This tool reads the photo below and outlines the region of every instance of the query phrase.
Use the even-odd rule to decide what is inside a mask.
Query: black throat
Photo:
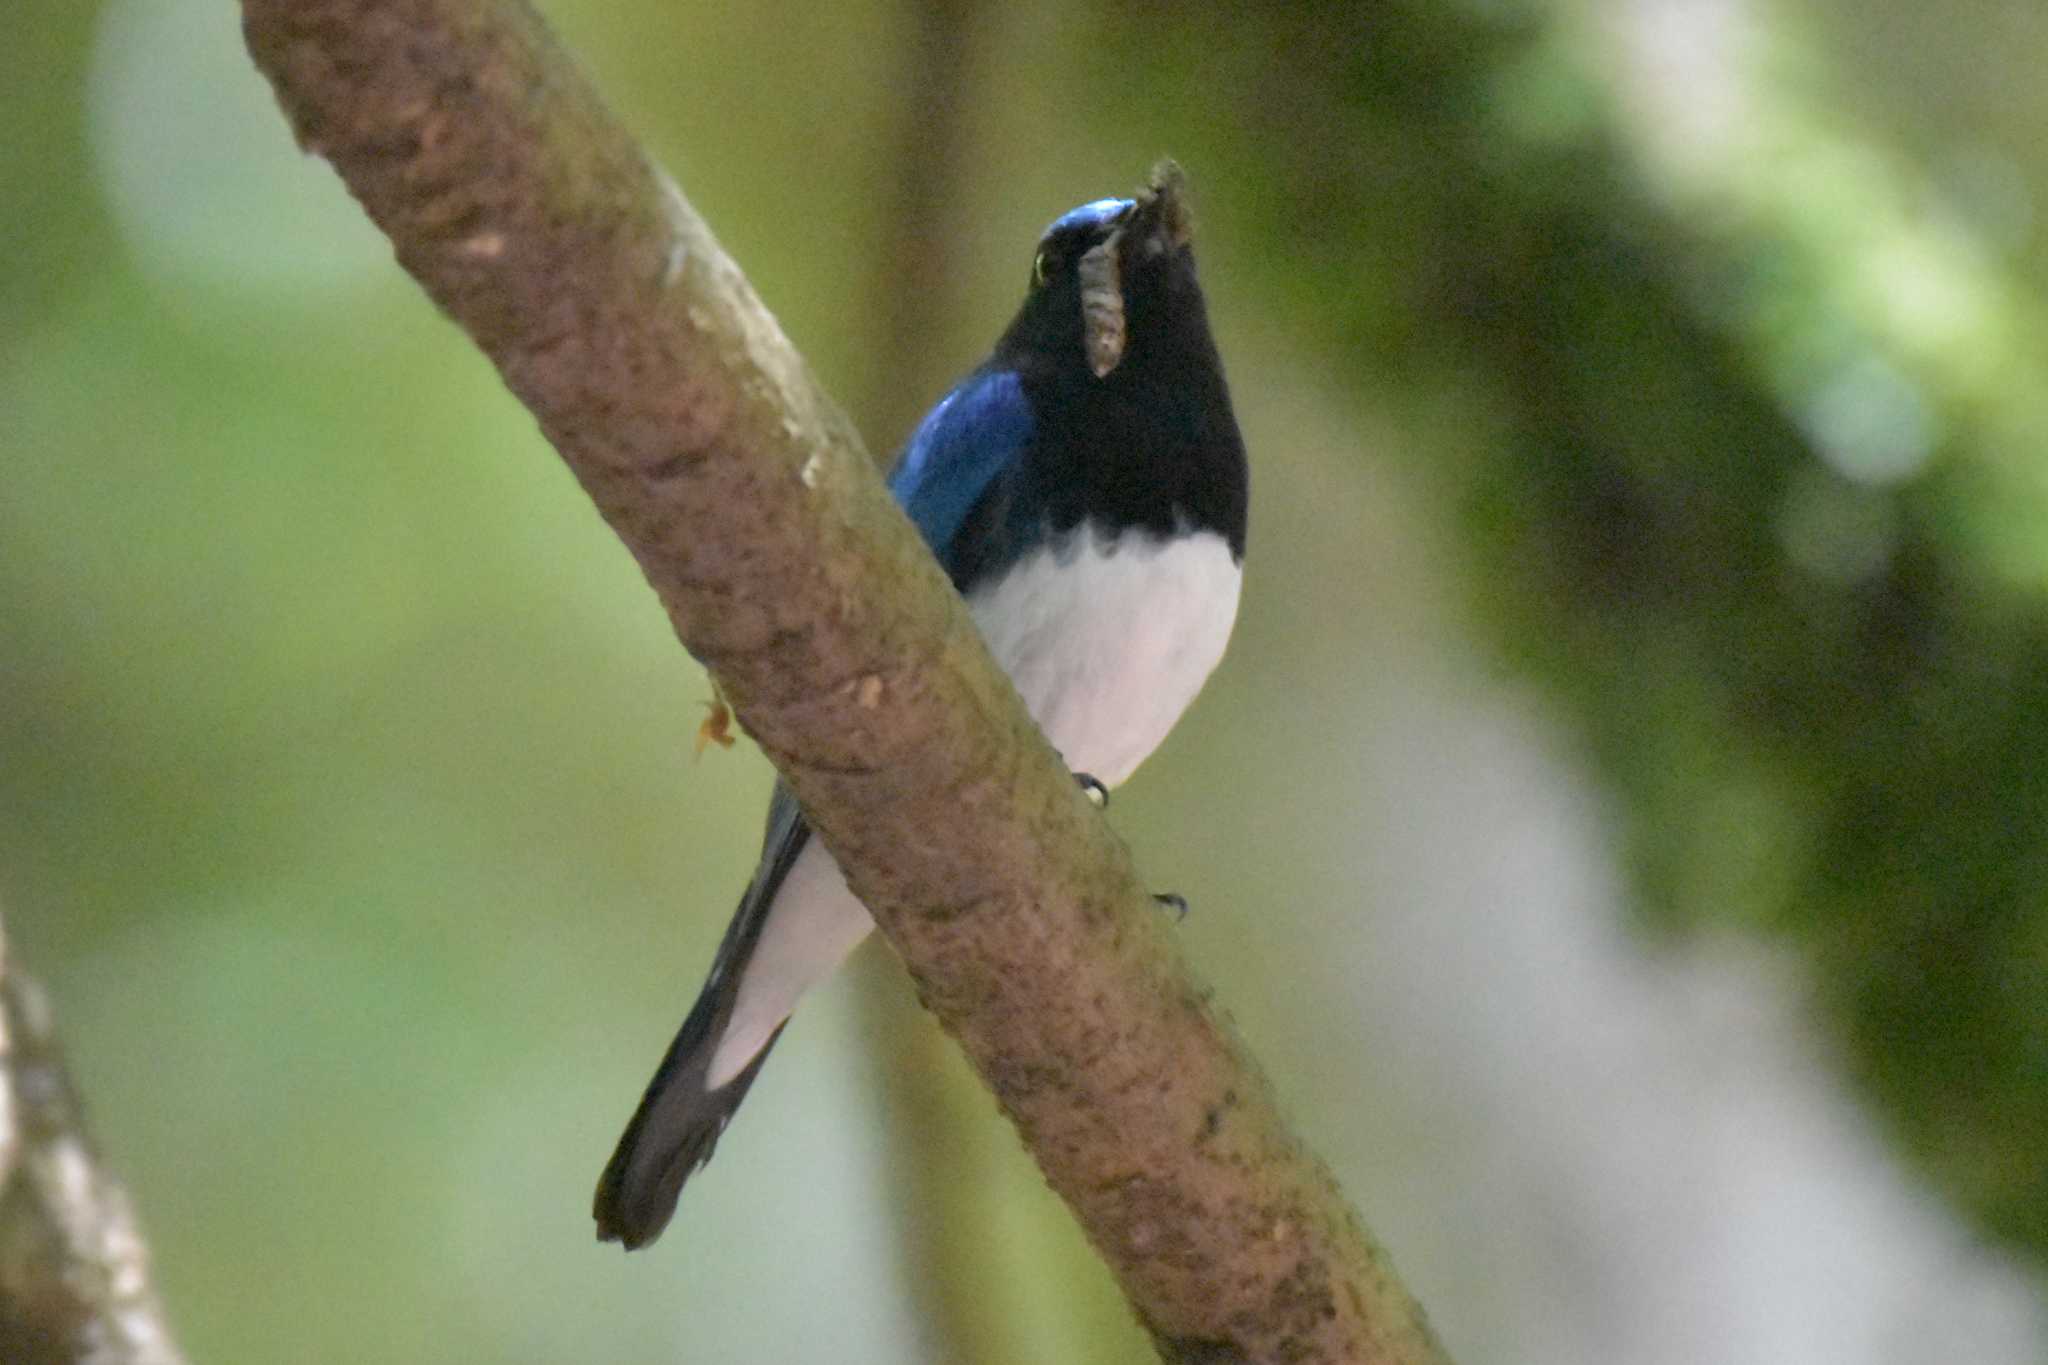
[[[1071,277],[1032,294],[982,369],[1016,373],[1032,412],[1031,430],[1021,455],[986,491],[962,528],[954,576],[963,589],[1014,562],[1034,547],[1066,538],[1086,522],[1113,540],[1137,531],[1159,539],[1204,531],[1222,536],[1240,563],[1245,549],[1248,495],[1246,454],[1190,254],[1184,247],[1148,258],[1134,249],[1123,273],[1127,340],[1120,363],[1101,379],[1092,372],[1082,349],[1079,292]]]

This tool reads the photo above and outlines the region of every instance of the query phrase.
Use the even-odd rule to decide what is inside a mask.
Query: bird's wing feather
[[[994,479],[1024,450],[1032,429],[1031,410],[1018,375],[1010,370],[980,370],[963,381],[919,424],[889,477],[889,487],[943,565],[952,573],[954,543],[968,516]]]

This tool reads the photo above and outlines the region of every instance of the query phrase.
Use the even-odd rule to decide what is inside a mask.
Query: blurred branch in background
[[[4,925],[0,923],[0,1360],[12,1365],[181,1365],[183,1358],[174,1343],[151,1275],[148,1252],[126,1193],[102,1168],[85,1131],[80,1107],[66,1072],[46,997],[9,950]]]
[[[1443,1358],[1421,1314],[1324,1169],[1285,1128],[1266,1083],[1187,970],[1128,859],[988,659],[960,603],[865,459],[860,442],[677,188],[650,165],[528,6],[462,0],[246,0],[245,36],[301,140],[332,162],[418,282],[490,357],[637,560],[686,645],[709,666],[916,978],[921,996],[964,1046],[1170,1360],[1427,1362]]]
[[[897,1232],[897,1245],[927,1359],[973,1361],[985,1365],[1022,1360],[1015,1321],[1001,1294],[1001,1249],[989,1234],[999,1215],[998,1190],[984,1147],[985,1098],[959,1089],[960,1069],[947,1054],[951,1047],[916,1003],[896,963],[869,950],[854,970],[872,1077],[891,1152],[917,1152],[917,1159],[888,1161],[883,1172]],[[957,301],[968,99],[978,71],[979,0],[912,0],[890,87],[896,94],[892,183],[884,250],[872,256],[867,284],[876,326],[857,408],[877,453],[908,433],[945,375],[933,372],[933,342]]]
[[[1765,36],[1749,4],[1628,4],[1599,16],[1615,65],[1603,73],[1576,7],[1375,2],[1243,9],[1230,30],[1183,22],[1170,61],[1154,61],[1163,6],[1111,14],[1102,74],[1166,100],[1192,61],[1233,109],[1210,123],[1262,234],[1289,245],[1268,255],[1269,281],[1347,357],[1352,377],[1451,437],[1408,451],[1458,506],[1478,573],[1471,593],[1502,651],[1547,679],[1620,795],[1639,887],[1664,922],[1762,924],[1799,943],[1865,1092],[1910,1152],[1990,1232],[2043,1257],[2048,1249],[2048,583],[2048,391],[2040,383],[2048,324],[2038,291],[1943,196],[1934,178],[1858,132],[1784,29]]]

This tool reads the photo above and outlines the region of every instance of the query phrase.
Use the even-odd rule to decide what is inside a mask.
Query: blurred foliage
[[[1507,657],[1549,680],[1622,800],[1643,907],[1667,922],[1759,924],[1802,944],[1867,1094],[1917,1157],[1991,1232],[2048,1255],[2048,414],[2038,251],[2012,259],[1975,234],[1931,171],[1833,108],[1825,72],[1790,87],[1752,88],[1757,64],[1788,61],[1801,28],[1738,33],[1724,62],[1647,112],[1675,117],[1689,100],[1738,104],[1724,157],[1658,157],[1657,130],[1633,128],[1591,19],[1534,5],[1377,2],[1257,8],[1221,31],[1160,7],[1112,20],[1099,79],[1142,72],[1135,109],[1173,100],[1190,65],[1233,101],[1202,158],[1227,163],[1233,200],[1258,215],[1266,273],[1365,387],[1394,392],[1434,430],[1406,447],[1458,506],[1474,565],[1471,595]],[[1679,7],[1651,5],[1637,19],[1675,25]],[[2041,142],[2015,125],[2013,146],[2038,159]],[[1755,16],[1733,5],[1703,7],[1740,26]]]

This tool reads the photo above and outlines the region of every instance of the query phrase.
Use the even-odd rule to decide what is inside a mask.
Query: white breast
[[[1026,556],[997,580],[969,594],[968,605],[997,662],[1011,677],[1030,711],[1070,769],[1116,787],[1163,741],[1222,656],[1234,621],[1242,576],[1223,536],[1207,533],[1164,541],[1132,534],[1114,542],[1085,526],[1059,546]],[[745,1068],[809,987],[831,973],[873,926],[822,845],[815,838],[800,854],[777,895],[709,1070],[709,1085],[721,1086]]]
[[[1110,787],[1120,784],[1166,736],[1222,656],[1236,613],[1242,575],[1223,536],[1209,532],[1163,540],[1132,533],[1114,541],[1085,526],[1058,547],[1041,549],[969,596],[969,607],[995,658],[1015,683],[1029,710],[1073,771],[1088,773]]]

